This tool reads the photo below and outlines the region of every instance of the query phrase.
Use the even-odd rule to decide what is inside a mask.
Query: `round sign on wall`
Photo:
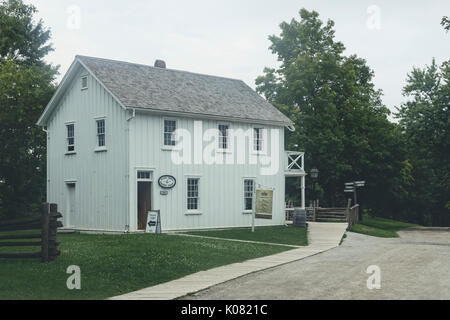
[[[167,189],[173,188],[176,184],[176,178],[170,175],[163,175],[158,179],[158,183],[160,187]]]

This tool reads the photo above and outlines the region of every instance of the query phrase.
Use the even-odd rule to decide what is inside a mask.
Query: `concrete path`
[[[338,246],[341,239],[347,227],[347,223],[322,223],[308,222],[308,231],[309,245],[304,247],[300,247],[277,254],[249,260],[240,263],[236,263],[219,267],[204,271],[199,272],[171,281],[122,295],[109,298],[119,300],[149,300],[162,299],[166,300],[178,298],[216,285],[245,275],[251,273],[278,266],[304,258],[330,249]]]
[[[220,238],[208,236],[195,235],[182,233],[174,233],[171,235],[175,235],[189,237],[193,237],[206,239],[210,239],[217,240],[217,239],[236,242],[241,242],[257,244],[273,245],[280,246],[291,247],[296,248],[303,247],[305,246],[293,245],[285,244],[268,242],[256,241],[248,240],[244,240],[225,238]]]
[[[235,280],[229,281],[199,292],[194,295],[184,297],[184,299],[197,299],[201,300],[222,299],[242,300],[251,299],[293,299],[297,300],[338,299],[396,299],[450,299],[450,231],[428,230],[406,230],[399,232],[400,238],[377,238],[347,231],[347,236],[340,247],[316,255],[312,257],[260,272],[250,274]],[[365,273],[370,265],[377,265],[380,271],[381,289],[369,289],[366,282],[371,274]]]

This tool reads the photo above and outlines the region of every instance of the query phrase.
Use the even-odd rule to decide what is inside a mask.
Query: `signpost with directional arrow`
[[[347,193],[353,192],[354,198],[354,204],[355,206],[358,202],[357,201],[357,188],[366,186],[365,185],[365,181],[355,181],[351,182],[348,182],[343,185],[345,185],[344,192],[349,192]],[[359,219],[362,220],[362,211],[360,208],[359,213]]]
[[[345,185],[344,192],[348,192],[348,193],[352,192],[354,196],[354,203],[356,206],[357,202],[357,188],[360,187],[364,187],[365,185],[365,181],[352,181],[354,182],[349,182],[345,183]]]

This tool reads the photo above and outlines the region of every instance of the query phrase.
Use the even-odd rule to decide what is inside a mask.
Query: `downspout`
[[[136,109],[134,108],[133,107],[131,116],[130,116],[126,119],[127,123],[127,129],[128,133],[127,135],[128,141],[127,160],[128,180],[128,185],[127,196],[128,200],[127,202],[128,210],[130,210],[130,211],[127,215],[125,228],[125,232],[128,233],[130,232],[130,216],[132,213],[132,209],[131,211],[130,208],[130,200],[131,202],[130,193],[131,185],[130,164],[130,120],[131,120],[136,117]]]
[[[46,149],[46,169],[45,167],[46,173],[46,193],[45,198],[47,203],[48,202],[49,194],[50,187],[49,186],[50,181],[49,172],[49,146],[48,139],[49,141],[48,131],[45,126],[42,126],[42,130],[46,133],[45,145]]]
[[[127,121],[131,120],[131,119],[135,118],[136,114],[136,110],[134,107],[132,110],[132,114],[128,119],[127,117]]]

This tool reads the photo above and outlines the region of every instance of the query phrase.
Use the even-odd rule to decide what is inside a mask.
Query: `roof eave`
[[[36,124],[43,127],[46,126],[48,118],[56,106],[56,102],[59,101],[60,96],[64,93],[67,87],[70,83],[75,72],[77,64],[81,66],[109,93],[125,111],[126,108],[123,104],[104,84],[86,65],[77,55],[66,73],[63,78],[55,93],[49,102],[38,120]]]
[[[50,115],[54,108],[54,104],[65,90],[65,88],[68,84],[70,82],[69,78],[72,77],[73,70],[76,68],[76,64],[77,60],[75,59],[64,76],[57,89],[56,92],[55,92],[47,105],[36,123],[38,126],[42,126],[42,127],[46,126],[46,121],[48,120],[48,116]]]
[[[88,66],[78,57],[80,56],[76,56],[76,60],[83,66],[98,83],[103,87],[105,91],[109,93],[124,110],[126,110],[127,109],[120,99],[118,99],[116,95],[97,77],[94,72],[92,72]]]
[[[130,110],[134,110],[146,113],[150,113],[154,114],[170,116],[177,116],[193,118],[198,118],[210,120],[221,120],[248,123],[263,124],[286,127],[293,126],[293,122],[282,121],[278,121],[259,119],[253,119],[237,117],[229,116],[223,116],[207,114],[202,113],[188,112],[171,111],[165,110],[139,107],[131,106],[126,106],[126,108]]]

